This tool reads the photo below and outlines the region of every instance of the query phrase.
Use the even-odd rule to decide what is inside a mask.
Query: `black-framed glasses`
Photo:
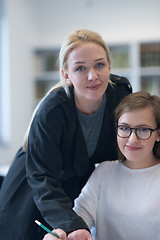
[[[150,138],[153,132],[157,130],[157,128],[155,129],[141,127],[139,128],[132,128],[128,126],[121,125],[117,125],[119,126],[116,126],[117,131],[117,135],[122,138],[128,138],[131,134],[133,130],[134,130],[137,137],[142,140],[146,140]]]

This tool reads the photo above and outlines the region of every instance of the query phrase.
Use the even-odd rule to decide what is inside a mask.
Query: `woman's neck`
[[[81,112],[85,114],[86,114],[90,115],[95,113],[99,108],[102,102],[102,99],[99,99],[95,101],[91,100],[85,100],[87,101],[80,99],[82,100],[77,99],[76,95],[75,98],[75,102],[76,106],[79,110]]]

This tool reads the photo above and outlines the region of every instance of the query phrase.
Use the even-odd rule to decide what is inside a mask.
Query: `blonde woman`
[[[98,33],[88,30],[82,29],[68,35],[63,42],[61,47],[59,59],[60,65],[60,74],[61,82],[58,87],[52,89],[44,98],[38,106],[35,111],[28,130],[24,145],[17,153],[9,172],[4,181],[1,189],[0,200],[0,228],[1,238],[14,240],[21,239],[25,240],[32,239],[36,240],[41,239],[45,234],[44,230],[37,226],[34,222],[35,218],[45,225],[52,228],[61,228],[68,233],[80,228],[88,229],[87,224],[72,210],[74,199],[78,197],[79,193],[94,169],[95,164],[103,161],[109,159],[113,160],[117,158],[116,143],[116,134],[114,126],[113,113],[115,108],[122,98],[132,91],[131,86],[127,79],[122,77],[116,76],[111,74],[111,61],[108,48],[104,41]]]

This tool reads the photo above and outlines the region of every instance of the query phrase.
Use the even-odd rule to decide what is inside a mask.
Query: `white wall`
[[[89,28],[100,32],[107,41],[122,41],[147,39],[151,39],[158,38],[159,40],[160,33],[159,29],[160,17],[159,11],[160,7],[160,0],[136,0],[132,1],[124,0],[114,0],[110,1],[104,0],[83,0],[79,1],[75,0],[57,0],[59,1],[51,0],[39,0],[37,1],[33,1],[32,6],[32,13],[35,17],[35,21],[36,25],[39,35],[38,43],[47,44],[59,43],[68,32],[78,28]]]
[[[136,0],[132,1],[124,0],[114,0],[110,1],[104,0],[80,0],[82,1],[73,0],[5,0],[6,6],[6,13],[8,24],[9,41],[8,45],[9,53],[9,73],[10,87],[11,131],[11,135],[10,144],[5,147],[0,147],[0,165],[11,162],[18,148],[22,143],[23,139],[32,111],[33,90],[32,73],[32,48],[39,46],[59,46],[65,35],[74,30],[80,28],[88,28],[99,32],[108,43],[115,42],[130,42],[143,40],[156,39],[160,40],[160,16],[159,12],[160,8],[160,0]]]
[[[34,26],[34,22],[30,13],[30,9],[27,5],[27,1],[15,0],[6,0],[5,3],[5,10],[7,18],[6,20],[8,29],[8,48],[9,50],[8,55],[9,61],[8,66],[9,76],[10,84],[9,82],[10,89],[7,90],[10,92],[10,120],[11,136],[10,141],[7,146],[0,146],[0,163],[6,164],[5,163],[11,162],[19,146],[21,145],[26,128],[30,118],[31,112],[30,108],[32,103],[32,65],[31,58],[32,60],[31,49],[32,43],[35,41],[36,33]]]

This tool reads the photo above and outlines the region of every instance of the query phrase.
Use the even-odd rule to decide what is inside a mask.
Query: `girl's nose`
[[[131,135],[129,137],[129,141],[136,142],[138,141],[138,137],[136,135],[135,130],[132,130]]]
[[[98,77],[98,76],[96,72],[92,67],[88,73],[88,80],[91,81],[95,81]]]

